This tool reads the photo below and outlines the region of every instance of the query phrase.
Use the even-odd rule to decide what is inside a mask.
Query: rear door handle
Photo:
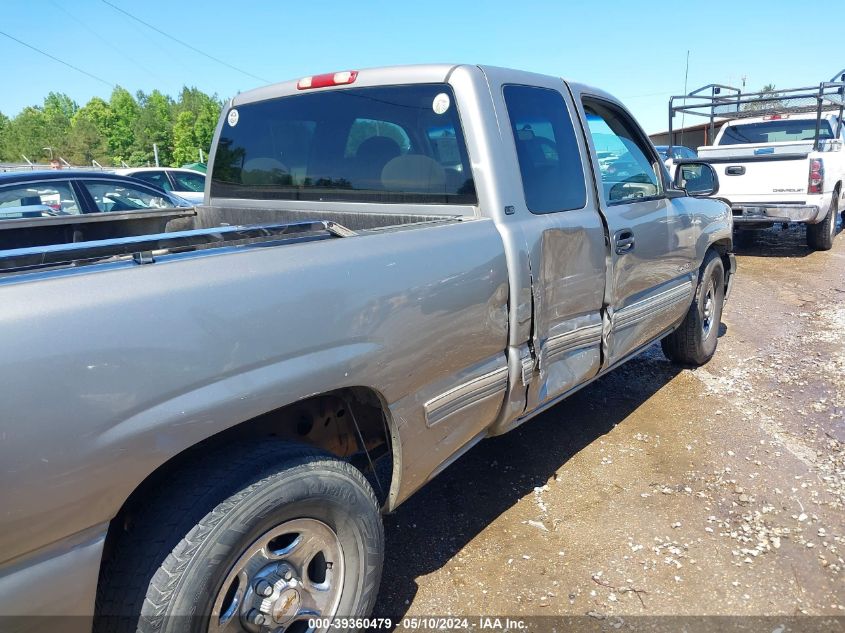
[[[621,255],[627,253],[634,249],[634,235],[632,229],[623,229],[615,233],[614,240],[616,254]]]

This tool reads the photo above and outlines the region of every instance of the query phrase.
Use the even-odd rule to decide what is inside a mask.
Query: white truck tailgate
[[[806,199],[809,173],[809,160],[806,154],[798,153],[776,155],[766,158],[762,155],[754,155],[713,158],[709,152],[702,152],[700,157],[704,160],[712,163],[719,179],[719,188],[718,197],[729,199],[732,203],[755,202],[800,202]]]

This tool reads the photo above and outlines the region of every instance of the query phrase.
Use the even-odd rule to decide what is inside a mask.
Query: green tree
[[[189,112],[193,114],[193,139],[194,145],[190,153],[184,145],[180,146],[181,151],[178,160],[174,155],[174,164],[181,164],[199,159],[198,150],[202,149],[206,156],[209,152],[214,132],[216,128],[222,105],[216,94],[210,96],[195,88],[183,87],[175,106],[177,124],[180,115],[184,112]],[[183,130],[182,139],[186,136]],[[176,142],[174,137],[174,146]],[[186,117],[183,122],[187,121]]]
[[[101,164],[110,162],[108,142],[108,133],[111,116],[107,105],[102,99],[94,98],[74,115],[71,124],[68,147],[68,160],[73,163],[90,165],[93,159]]]
[[[119,85],[113,90],[108,101],[95,96],[81,108],[66,94],[49,92],[41,106],[28,106],[12,119],[0,114],[0,159],[19,163],[24,155],[34,162],[44,162],[52,154],[76,163],[88,164],[94,159],[104,165],[119,165],[122,160],[133,165],[142,165],[154,162],[153,144],[158,145],[160,164],[180,165],[197,159],[199,149],[208,154],[222,105],[217,95],[208,95],[194,87],[183,87],[176,101],[156,89],[149,93],[139,92],[136,97]]]
[[[64,156],[68,149],[72,118],[80,107],[66,94],[50,92],[44,100],[43,110],[44,130],[44,146],[52,148],[54,156]]]
[[[783,107],[783,103],[779,100],[761,100],[772,98],[779,97],[780,93],[775,88],[775,84],[766,84],[760,91],[762,94],[757,98],[756,102],[747,103],[741,109],[745,111],[754,111],[775,110]]]
[[[9,132],[10,120],[0,111],[0,161],[5,160],[13,160],[10,154],[9,140],[8,136]]]
[[[221,111],[223,105],[216,98],[203,104],[197,114],[195,126],[195,137],[199,148],[202,148],[206,156],[210,151],[213,138]]]
[[[128,160],[134,149],[135,143],[134,127],[140,113],[140,107],[131,94],[125,89],[118,86],[113,91],[108,104],[111,116],[107,140],[109,150],[112,156],[112,160],[115,164],[119,164],[121,160]]]
[[[88,103],[77,112],[74,118],[83,117],[94,123],[101,135],[107,138],[114,122],[114,115],[109,104],[100,97],[93,97]]]
[[[8,137],[10,160],[21,161],[23,156],[34,162],[41,160],[46,152],[43,148],[47,146],[46,120],[42,109],[38,107],[26,107],[11,121],[8,127]]]
[[[166,165],[172,163],[172,153],[173,103],[171,99],[157,90],[147,95],[139,91],[137,96],[140,107],[139,115],[134,124],[133,128],[135,140],[131,159],[134,164],[154,163],[154,144],[158,147],[159,159],[160,163]]]
[[[178,166],[190,162],[198,158],[196,150],[198,144],[195,133],[196,114],[189,110],[184,110],[177,115],[173,130],[173,159],[172,166]]]

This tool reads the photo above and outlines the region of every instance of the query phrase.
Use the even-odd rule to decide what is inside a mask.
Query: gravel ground
[[[693,370],[673,367],[655,347],[514,432],[481,443],[386,519],[387,557],[381,593],[373,615],[385,617],[428,615],[590,615],[596,618],[639,615],[845,615],[845,273],[845,235],[838,235],[833,251],[815,253],[805,247],[803,228],[769,230],[737,247],[739,269],[733,294],[725,309],[717,355],[706,367]]]

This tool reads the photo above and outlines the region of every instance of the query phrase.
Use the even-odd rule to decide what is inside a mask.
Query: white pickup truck
[[[840,112],[768,114],[763,116],[729,120],[722,125],[713,145],[698,147],[698,156],[718,170],[720,186],[717,197],[729,203],[732,209],[735,227],[739,229],[766,228],[778,223],[807,223],[807,244],[815,250],[830,250],[836,231],[837,215],[845,195],[845,132]]]

